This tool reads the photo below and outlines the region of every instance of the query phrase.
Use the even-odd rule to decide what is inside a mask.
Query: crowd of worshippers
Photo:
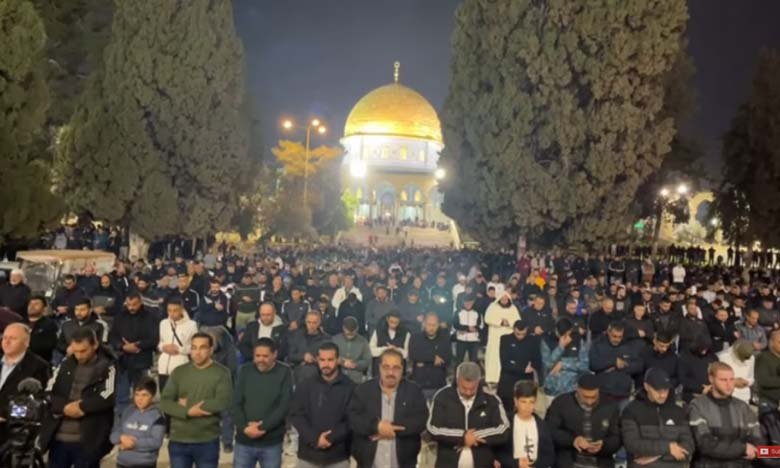
[[[3,328],[0,385],[0,441],[8,438],[8,402],[23,379],[32,377],[43,383],[50,404],[38,441],[52,467],[96,467],[114,449],[119,467],[154,467],[166,436],[171,467],[217,467],[221,450],[233,453],[235,467],[280,467],[285,446],[291,447],[299,467],[348,467],[352,458],[359,467],[417,467],[429,451],[437,467],[606,467],[625,460],[631,466],[744,467],[777,462],[760,458],[759,446],[780,444],[780,327],[775,270],[768,268],[673,263],[663,260],[536,254],[519,258],[468,251],[329,249],[278,250],[254,255],[144,262],[118,262],[114,271],[100,276],[89,266],[78,276],[66,275],[52,300],[31,294],[21,271],[15,270],[0,288],[0,324]]]

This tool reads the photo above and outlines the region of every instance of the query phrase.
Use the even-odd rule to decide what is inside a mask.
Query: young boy
[[[115,424],[111,436],[111,442],[120,447],[117,462],[118,468],[143,468],[156,466],[159,450],[162,444],[165,431],[165,420],[159,409],[152,404],[157,390],[157,385],[153,379],[147,377],[140,380],[134,387],[133,405],[129,406],[122,414],[119,424]]]

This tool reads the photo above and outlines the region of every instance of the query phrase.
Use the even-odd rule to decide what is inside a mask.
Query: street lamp
[[[318,134],[322,135],[326,134],[327,129],[320,119],[314,118],[306,126],[305,152],[304,171],[303,205],[308,207],[308,168],[310,153],[311,130],[316,130]],[[282,122],[282,127],[286,130],[292,130],[297,127],[292,120],[288,119]]]
[[[688,191],[688,187],[684,184],[680,184],[677,188],[676,191],[678,195],[685,195]]]
[[[436,180],[442,180],[446,176],[446,172],[444,169],[440,168],[439,168],[435,170],[434,175],[434,176]]]
[[[662,188],[659,193],[661,197],[668,197],[670,193],[668,189],[666,188]]]
[[[719,222],[718,218],[712,218],[710,222],[711,226],[716,227],[718,226]]]
[[[684,183],[681,183],[675,188],[674,195],[668,187],[662,187],[659,191],[659,197],[656,201],[656,218],[653,235],[652,250],[653,254],[656,254],[659,239],[661,224],[663,220],[668,203],[669,204],[686,196],[689,190],[688,186]]]

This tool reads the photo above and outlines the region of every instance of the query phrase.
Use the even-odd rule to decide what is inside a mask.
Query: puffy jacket
[[[732,397],[724,399],[715,399],[711,394],[697,396],[690,405],[690,424],[697,449],[694,459],[693,468],[747,468],[752,466],[752,461],[743,459],[747,443],[761,446],[762,440],[760,428],[756,416],[747,403]]]
[[[143,307],[138,311],[132,314],[126,309],[119,312],[115,318],[109,334],[109,341],[115,353],[119,356],[117,364],[122,369],[150,369],[153,359],[153,353],[159,342],[159,320],[156,313]],[[140,353],[126,353],[121,349],[125,341],[136,343],[140,349]]]
[[[427,425],[428,432],[438,443],[438,450],[435,467],[441,468],[457,467],[466,431],[474,428],[477,436],[485,440],[482,444],[471,448],[474,468],[491,468],[496,457],[495,450],[510,439],[510,424],[501,402],[495,395],[487,394],[479,387],[470,410],[466,412],[455,385],[450,385],[439,390],[434,396]]]
[[[80,408],[86,414],[80,419],[81,447],[90,459],[100,459],[112,450],[110,435],[114,418],[116,368],[114,355],[107,347],[99,346],[94,371],[91,378],[80,394]],[[53,376],[49,381],[47,389],[51,399],[50,410],[42,425],[39,439],[41,447],[47,449],[54,438],[63,419],[63,408],[71,401],[70,392],[78,362],[73,356],[68,356],[55,371]]]
[[[296,429],[300,436],[298,458],[314,464],[322,464],[326,465],[340,462],[349,459],[349,446],[350,430],[347,415],[347,408],[355,385],[353,381],[340,371],[338,377],[331,383],[327,382],[318,374],[306,380],[298,385],[293,396],[289,418],[291,423]],[[327,431],[331,431],[328,439],[331,445],[328,449],[318,449],[317,445],[320,434]]]
[[[690,402],[694,395],[702,393],[702,386],[709,384],[708,374],[707,373],[709,364],[718,360],[717,356],[709,351],[706,354],[694,353],[689,350],[684,350],[679,357],[679,365],[678,369],[679,375],[679,381],[683,388],[683,398],[685,402]]]
[[[199,310],[195,316],[196,321],[202,326],[226,326],[230,317],[230,300],[224,293],[220,292],[215,295],[207,294],[203,297],[203,301]],[[216,307],[221,305],[221,311]]]
[[[636,399],[629,404],[622,413],[621,424],[623,443],[629,456],[629,468],[642,466],[650,468],[664,468],[687,467],[694,452],[694,445],[689,423],[685,411],[674,403],[674,394],[670,393],[665,403],[661,405],[649,401],[643,389],[636,395]],[[689,453],[689,457],[682,461],[678,461],[669,453],[669,444],[675,441]],[[640,465],[634,462],[635,458],[656,456],[662,457],[650,464]]]
[[[259,319],[249,322],[241,335],[238,346],[244,361],[248,362],[253,361],[254,347],[259,339],[260,324]],[[272,325],[271,334],[270,338],[277,344],[277,360],[281,361],[285,359],[287,355],[287,327],[279,316],[275,316]]]
[[[353,433],[352,444],[352,455],[357,462],[358,468],[369,468],[373,466],[377,448],[377,441],[371,441],[372,436],[377,435],[377,426],[382,417],[382,392],[378,379],[372,379],[356,387],[349,405],[348,414],[350,426]],[[425,429],[428,412],[425,398],[420,387],[403,378],[396,389],[393,423],[404,427],[404,430],[396,431],[396,452],[399,468],[411,468],[417,466],[417,459],[421,445],[420,435]]]
[[[589,349],[587,343],[576,334],[571,343],[564,350],[559,346],[558,340],[552,337],[547,337],[542,341],[541,350],[544,373],[544,392],[548,395],[554,396],[573,391],[579,377],[589,369]],[[562,363],[561,368],[557,374],[549,374],[558,362]]]
[[[438,389],[446,385],[446,379],[447,369],[452,357],[450,337],[446,330],[438,329],[436,334],[433,338],[429,338],[425,331],[419,332],[412,335],[409,345],[409,361],[413,364],[411,379],[424,389]],[[439,366],[434,365],[436,355],[444,361],[443,365]]]

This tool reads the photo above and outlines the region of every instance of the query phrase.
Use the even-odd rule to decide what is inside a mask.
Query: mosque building
[[[341,144],[345,150],[342,171],[342,186],[357,198],[358,204],[354,216],[356,221],[374,220],[379,218],[403,221],[449,222],[448,218],[441,212],[442,195],[438,188],[438,180],[447,175],[437,165],[443,145],[440,121],[434,108],[421,94],[399,82],[400,65],[397,61],[394,65],[394,81],[371,91],[360,99],[353,107],[347,119]]]

